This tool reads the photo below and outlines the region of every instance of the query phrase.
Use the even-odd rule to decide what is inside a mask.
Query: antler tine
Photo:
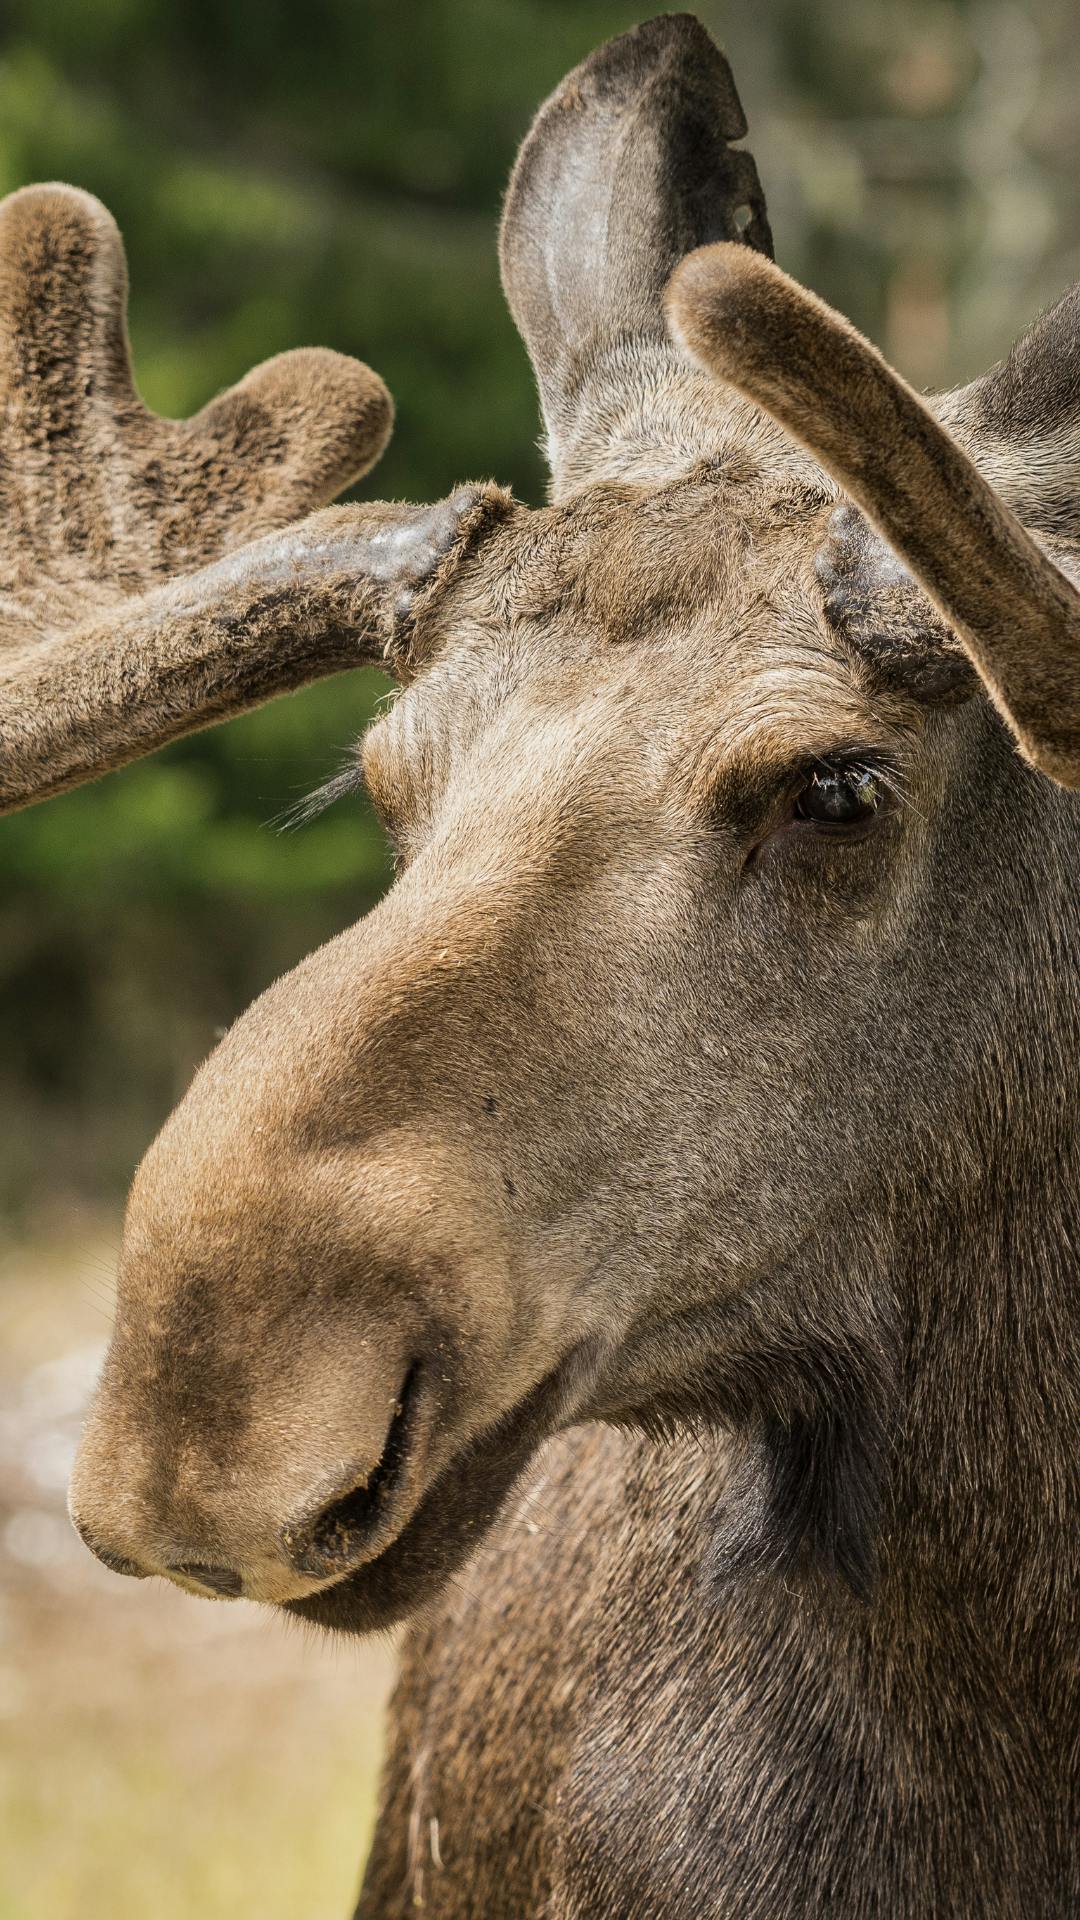
[[[121,236],[108,210],[89,193],[58,183],[26,187],[0,200],[0,380],[7,437],[16,445],[43,447],[47,435],[70,432],[77,418],[104,403],[119,409],[140,410],[130,366],[126,332],[127,275]]]
[[[248,485],[235,488],[235,502],[224,532],[227,546],[292,519],[330,501],[374,466],[391,438],[394,405],[382,380],[362,362],[324,348],[289,350],[265,362],[211,402],[188,423],[179,423],[178,439],[190,464],[192,491],[198,498],[206,489],[207,464],[221,463],[216,500],[226,491],[229,467]]]
[[[0,608],[0,641],[33,625],[39,593],[55,616],[57,590],[85,588],[88,580],[130,588],[206,562],[231,546],[324,503],[374,463],[389,437],[393,403],[379,378],[362,364],[324,350],[302,350],[270,360],[186,422],[164,420],[147,411],[134,386],[126,329],[127,274],[121,235],[107,210],[89,194],[65,185],[24,188],[0,203],[0,398],[3,462],[0,471],[0,569],[5,587],[19,592],[20,605]]]
[[[760,255],[741,247],[721,243],[688,256],[673,276],[666,301],[674,334],[697,361],[765,409],[819,460],[910,568],[947,623],[955,629],[980,678],[1032,764],[1065,786],[1080,787],[1080,596],[917,395],[850,324]]]
[[[392,403],[383,383],[363,364],[321,349],[284,354],[260,367],[188,422],[162,420],[146,410],[133,384],[126,330],[126,272],[119,232],[95,199],[67,186],[25,189],[0,205],[0,813],[70,787],[191,731],[325,675],[392,655],[405,672],[421,659],[418,630],[459,558],[510,509],[497,488],[468,488],[436,508],[375,504],[306,515],[371,466],[390,434]]]

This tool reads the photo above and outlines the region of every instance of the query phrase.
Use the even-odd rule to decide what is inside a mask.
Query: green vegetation
[[[364,356],[386,376],[400,407],[396,440],[368,486],[383,494],[434,498],[463,478],[492,473],[535,500],[543,487],[531,377],[498,289],[494,230],[502,184],[536,102],[589,47],[641,16],[615,0],[331,0],[166,4],[164,0],[9,0],[0,47],[0,190],[56,176],[90,187],[115,211],[133,268],[131,324],[139,381],[150,404],[167,414],[187,414],[265,355],[295,344],[323,343]],[[0,1106],[5,1122],[0,1211],[23,1220],[64,1193],[112,1196],[214,1037],[263,983],[374,902],[388,875],[377,832],[355,801],[290,837],[273,826],[284,807],[335,769],[379,697],[377,676],[361,674],[323,686],[0,826]],[[853,314],[920,384],[963,377],[999,352],[1027,316],[1077,272],[1080,214],[1073,189],[1080,54],[1069,0],[978,5],[902,0],[888,10],[844,0],[760,0],[750,9],[705,2],[699,9],[733,56],[784,262]]]

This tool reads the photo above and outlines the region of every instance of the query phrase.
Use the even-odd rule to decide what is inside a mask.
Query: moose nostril
[[[419,1366],[409,1368],[390,1420],[383,1451],[376,1467],[342,1494],[310,1511],[282,1530],[282,1544],[294,1569],[307,1576],[322,1579],[347,1572],[368,1557],[377,1545],[382,1522],[403,1472],[412,1441],[413,1415],[416,1404]]]
[[[195,1582],[205,1588],[225,1597],[239,1597],[243,1590],[242,1576],[231,1569],[200,1563],[175,1563],[169,1567],[169,1572]]]

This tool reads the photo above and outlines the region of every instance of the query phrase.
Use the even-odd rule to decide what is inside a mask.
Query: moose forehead
[[[757,785],[771,769],[842,746],[890,739],[910,723],[912,703],[876,685],[867,665],[828,627],[814,565],[835,500],[825,489],[769,487],[756,475],[712,463],[657,491],[605,484],[577,495],[566,504],[537,511],[514,507],[468,566],[441,609],[431,659],[364,743],[365,774],[374,799],[385,811],[425,812],[465,758],[475,781],[478,742],[488,759],[501,735],[510,753],[519,752],[525,732],[533,749],[562,742],[583,779],[617,750],[645,751],[666,780],[675,770],[688,793],[744,771]]]

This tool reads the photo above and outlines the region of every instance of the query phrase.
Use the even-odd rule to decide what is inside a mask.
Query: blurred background
[[[186,743],[105,782],[0,825],[0,1920],[225,1920],[295,1920],[347,1914],[370,1819],[387,1651],[305,1643],[257,1614],[115,1580],[93,1566],[65,1527],[62,1490],[75,1431],[107,1330],[119,1207],[135,1161],[218,1034],[265,983],[373,904],[389,875],[381,838],[358,800],[293,834],[279,831],[280,813],[335,769],[386,689],[377,675],[358,672]],[[97,192],[120,220],[132,270],[131,330],[141,391],[157,411],[184,416],[270,353],[313,342],[361,355],[386,377],[399,403],[398,433],[369,489],[421,499],[490,473],[535,502],[543,493],[531,375],[498,293],[494,223],[513,152],[539,100],[591,47],[649,12],[600,0],[210,0],[6,0],[0,16],[0,193],[37,179],[64,178]],[[999,356],[1032,315],[1080,274],[1080,18],[1072,0],[702,0],[697,9],[732,58],[769,202],[780,262],[851,315],[920,388],[962,382]]]

